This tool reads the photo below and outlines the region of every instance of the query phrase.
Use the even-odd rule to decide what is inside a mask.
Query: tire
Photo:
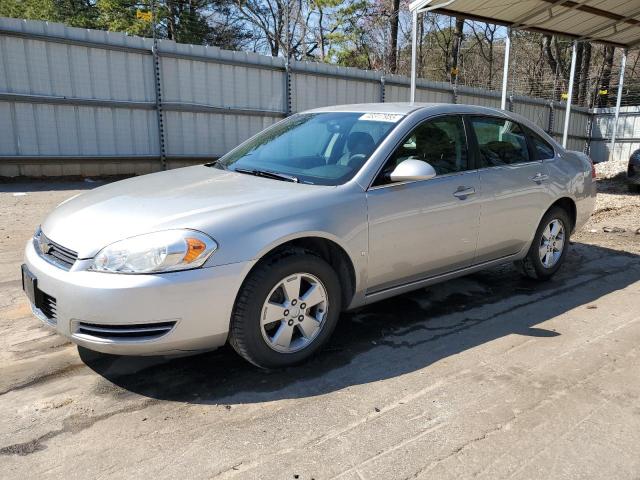
[[[532,279],[544,281],[549,279],[558,271],[562,264],[569,248],[569,238],[572,225],[568,213],[563,209],[559,207],[553,207],[544,215],[537,229],[530,248],[525,258],[514,263],[524,276]],[[545,238],[542,237],[550,235],[546,228],[556,221],[561,225],[563,234],[561,239],[559,232],[555,238],[555,246]],[[542,258],[544,250],[545,246],[547,249],[547,255]]]
[[[266,259],[250,273],[240,289],[231,318],[229,344],[245,359],[258,367],[270,369],[292,366],[306,360],[320,350],[330,337],[337,323],[341,310],[341,288],[338,276],[329,264],[312,252],[298,248],[291,248]],[[305,297],[310,303],[320,299],[319,303],[309,306],[304,303]]]
[[[629,183],[628,185],[628,189],[630,193],[640,193],[640,185],[636,184],[633,184]]]

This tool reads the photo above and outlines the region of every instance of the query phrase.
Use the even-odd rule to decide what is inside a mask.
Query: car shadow
[[[599,193],[604,193],[612,195],[637,195],[638,193],[629,188],[629,182],[627,179],[626,171],[619,173],[613,177],[597,179],[597,188]]]
[[[499,338],[514,334],[535,337],[549,341],[563,332],[537,327],[542,323],[577,307],[591,304],[604,295],[623,288],[640,279],[640,256],[586,244],[574,244],[560,273],[552,281],[540,283],[522,278],[511,265],[506,265],[376,303],[353,312],[343,314],[328,346],[318,355],[303,365],[277,371],[260,370],[244,361],[228,346],[213,352],[183,358],[133,357],[99,354],[79,347],[80,356],[86,365],[118,388],[96,387],[96,394],[119,396],[130,392],[155,399],[203,404],[226,404],[255,403],[320,395],[355,385],[374,382],[422,369],[440,360]]]

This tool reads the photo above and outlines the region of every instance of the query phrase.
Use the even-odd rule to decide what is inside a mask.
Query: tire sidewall
[[[559,270],[563,263],[569,247],[569,240],[571,229],[571,223],[568,215],[565,210],[558,208],[554,208],[545,214],[540,223],[536,232],[529,254],[529,259],[533,265],[539,278],[549,278]],[[565,232],[563,249],[560,257],[556,263],[550,268],[546,268],[539,257],[539,248],[541,241],[542,234],[544,230],[553,220],[559,220],[562,224]]]
[[[341,290],[339,280],[333,269],[321,258],[308,254],[301,254],[284,257],[271,265],[251,292],[244,292],[252,297],[243,315],[234,315],[233,320],[243,322],[243,342],[251,357],[251,361],[258,366],[269,368],[285,367],[299,363],[316,353],[326,342],[331,335],[338,321],[341,309]],[[321,331],[311,344],[299,351],[291,353],[283,353],[273,350],[266,342],[262,334],[260,321],[263,305],[273,288],[285,278],[296,273],[308,273],[317,277],[323,284],[328,296],[328,308],[324,325]]]

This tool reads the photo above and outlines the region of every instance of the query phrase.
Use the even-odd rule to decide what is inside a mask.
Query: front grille
[[[77,323],[76,333],[104,340],[153,340],[169,333],[177,322],[166,322],[143,324],[112,325],[81,322]]]
[[[56,323],[57,319],[57,303],[55,298],[41,291],[41,298],[39,299],[37,307],[38,307],[51,323]]]
[[[71,268],[77,259],[78,255],[77,253],[54,242],[47,237],[44,233],[40,232],[34,239],[36,249],[42,258],[59,267],[68,270]]]

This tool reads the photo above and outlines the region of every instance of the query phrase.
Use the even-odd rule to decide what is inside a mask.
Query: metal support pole
[[[380,79],[380,102],[383,103],[385,102],[386,92],[386,80],[384,75],[382,75]]]
[[[508,29],[508,33],[505,39],[505,53],[504,58],[503,79],[501,101],[501,109],[504,110],[506,109],[507,94],[508,79],[509,63],[511,40],[511,29]]]
[[[624,80],[627,56],[628,50],[625,48],[622,55],[619,80],[616,103],[613,128],[611,141],[609,151],[610,149],[609,159],[613,159],[618,124]]]
[[[572,55],[570,73],[568,92],[568,95],[565,112],[565,118],[563,134],[562,145],[565,149],[567,146],[568,134],[570,119],[570,112],[572,103],[573,91],[573,87],[575,75],[576,62],[577,56],[577,41],[574,41],[572,47]]]
[[[411,77],[410,98],[410,102],[415,103],[416,87],[417,63],[417,33],[418,15],[418,11],[416,8],[412,13],[412,45],[411,68]]]

